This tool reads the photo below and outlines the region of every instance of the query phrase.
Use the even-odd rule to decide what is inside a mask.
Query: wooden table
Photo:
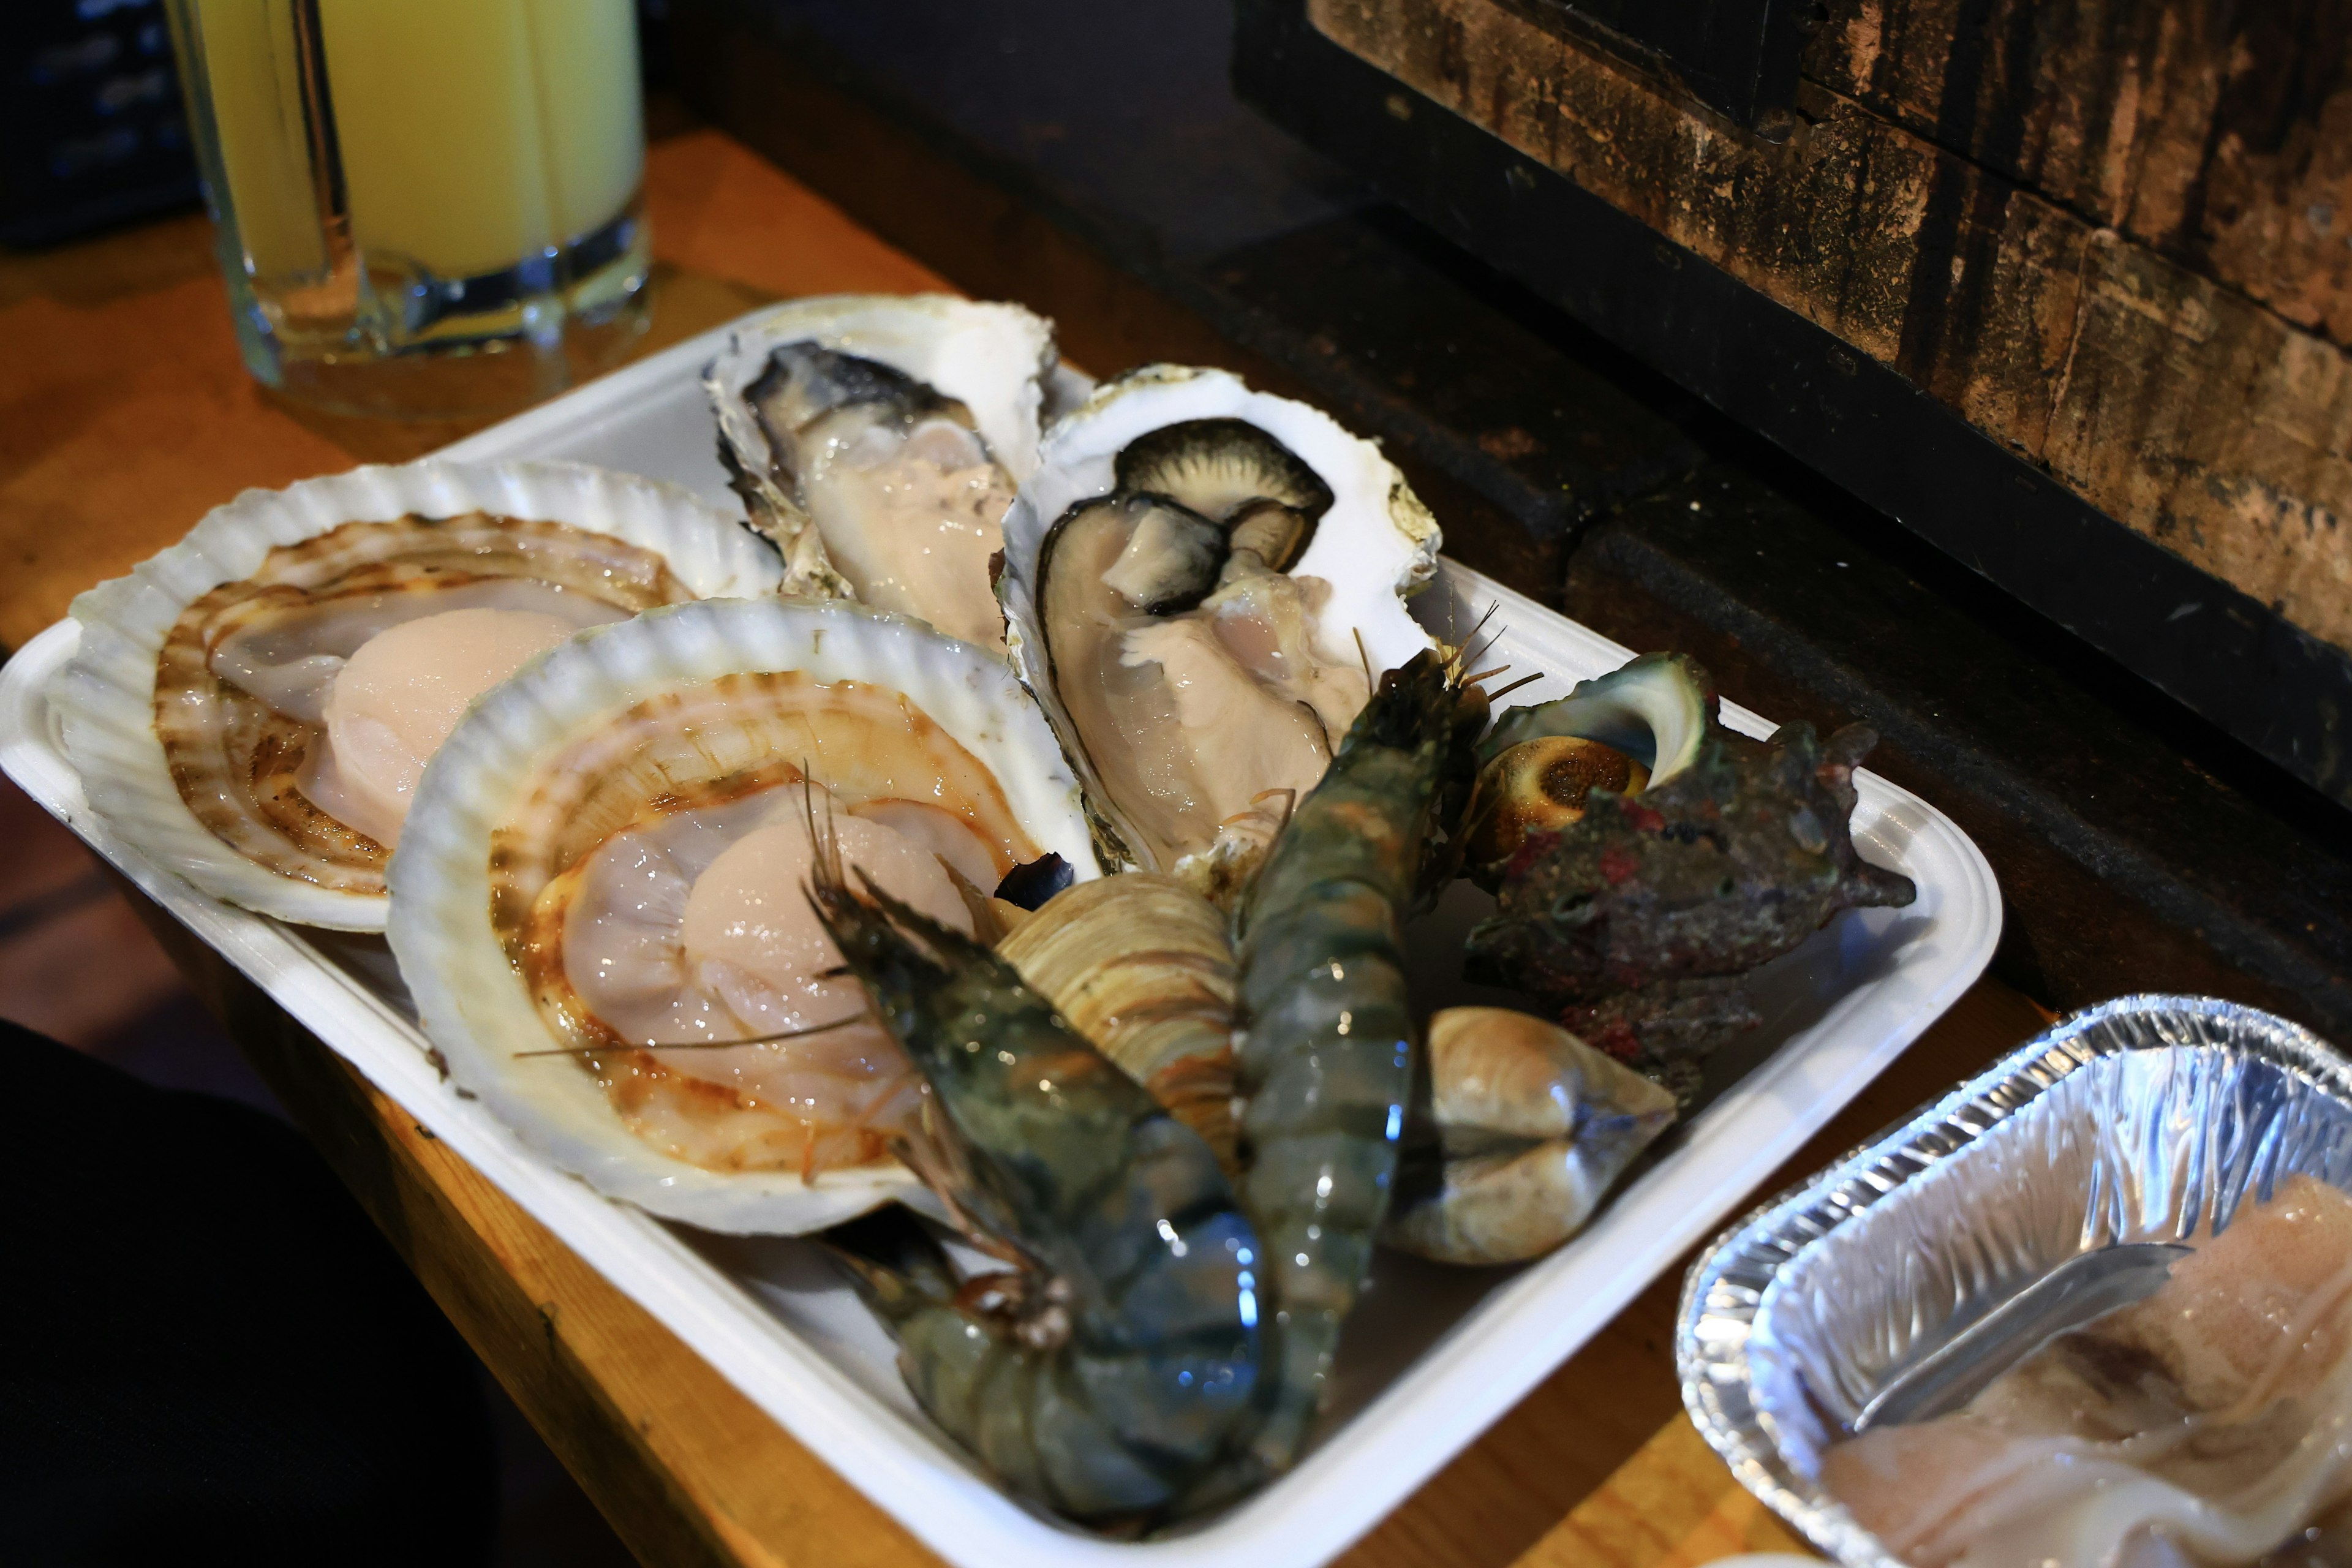
[[[639,1556],[648,1563],[903,1565],[937,1560],[563,1246],[152,905],[151,922],[270,1083],[495,1373]],[[465,433],[463,425],[388,425],[317,416],[275,400],[250,383],[236,355],[203,218],[191,216],[37,257],[0,258],[0,642],[13,648],[64,613],[72,595],[173,542],[207,509],[248,486],[276,486],[362,461],[414,458]],[[1501,1564],[1664,1568],[1799,1543],[1735,1483],[1681,1415],[1670,1350],[1679,1265],[1340,1560],[1351,1568],[1501,1568]],[[646,176],[660,289],[647,352],[778,297],[838,289],[898,290],[944,287],[942,281],[722,135],[693,131],[656,143]],[[2044,1014],[1990,980],[1975,989],[1748,1203],[1808,1173],[2042,1026]]]

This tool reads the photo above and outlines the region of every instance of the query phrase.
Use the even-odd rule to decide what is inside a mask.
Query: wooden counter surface
[[[152,905],[150,921],[284,1101],[626,1542],[646,1563],[893,1566],[937,1561],[646,1314]],[[173,542],[205,511],[242,489],[434,450],[470,426],[381,424],[317,416],[276,400],[249,381],[236,354],[205,219],[189,216],[38,256],[0,258],[0,642],[14,648],[63,614],[73,595]],[[1799,1549],[1779,1521],[1738,1488],[1681,1415],[1670,1351],[1680,1264],[1340,1560],[1351,1568],[1678,1568],[1742,1551]],[[902,290],[945,283],[722,135],[695,131],[655,144],[646,182],[657,258],[655,323],[640,352],[681,340],[773,298],[839,289]],[[1983,982],[1749,1202],[1809,1172],[2040,1028],[2045,1016],[2013,991]]]

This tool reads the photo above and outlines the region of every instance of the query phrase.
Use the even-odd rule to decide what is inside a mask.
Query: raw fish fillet
[[[1918,1567],[2145,1568],[2263,1563],[2294,1540],[2295,1562],[2346,1561],[2330,1513],[2352,1498],[2352,1196],[2300,1174],[2280,1184],[2272,1202],[2240,1212],[2220,1235],[2203,1235],[2158,1291],[2048,1344],[1989,1386],[1963,1410],[1925,1423],[1876,1429],[1828,1450],[1822,1483],[1898,1557]]]

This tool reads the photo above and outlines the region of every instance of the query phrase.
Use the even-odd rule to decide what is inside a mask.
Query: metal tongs
[[[1873,1427],[1928,1420],[1964,1406],[1994,1380],[2061,1335],[2151,1294],[2166,1281],[2174,1265],[2193,1249],[2179,1243],[2126,1243],[2076,1255],[1959,1332],[1937,1349],[1895,1374],[1864,1404],[1849,1426],[1856,1436]]]

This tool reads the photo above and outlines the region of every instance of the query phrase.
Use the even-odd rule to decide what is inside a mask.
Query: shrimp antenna
[[[1457,659],[1457,668],[1467,666],[1483,658],[1507,631],[1507,627],[1499,627],[1483,644],[1479,644],[1479,635],[1499,611],[1499,602],[1491,603],[1472,629]]]
[[[1544,672],[1537,671],[1524,676],[1487,694],[1487,701],[1491,704],[1499,701],[1502,698],[1521,688],[1544,679]]]
[[[1259,792],[1251,798],[1250,805],[1255,805],[1276,795],[1284,797],[1281,827],[1286,827],[1297,804],[1298,791],[1293,786],[1279,786]]]
[[[1462,639],[1461,646],[1465,647],[1475,642],[1487,625],[1499,611],[1499,600],[1489,604]]]
[[[1351,628],[1369,689],[1377,686],[1370,668],[1369,655],[1360,628]]]
[[[820,887],[846,887],[846,877],[839,852],[838,838],[833,824],[832,798],[829,792],[826,817],[824,831],[820,833],[814,808],[814,782],[804,758],[801,766],[803,792],[803,815],[809,834],[812,854],[812,876]]]
[[[998,1261],[1020,1268],[1036,1268],[1036,1260],[966,1199],[981,1192],[965,1147],[952,1123],[945,1121],[933,1097],[926,1095],[921,1102],[917,1128],[887,1140],[893,1153],[938,1197],[962,1240]]]
[[[694,1049],[720,1049],[779,1043],[822,1035],[864,1021],[870,1016],[870,1011],[863,1009],[848,1016],[823,1024],[770,1034],[729,1040],[702,1040],[674,1042],[637,1042],[624,1040],[610,1044],[539,1049],[511,1053],[516,1059],[596,1055],[624,1049],[675,1050]]]
[[[1449,599],[1447,617],[1449,638],[1459,633],[1459,616],[1463,606],[1459,601]],[[1453,644],[1457,647],[1474,637],[1497,608],[1497,603],[1491,603],[1476,623],[1473,625],[1467,637],[1460,638]]]

